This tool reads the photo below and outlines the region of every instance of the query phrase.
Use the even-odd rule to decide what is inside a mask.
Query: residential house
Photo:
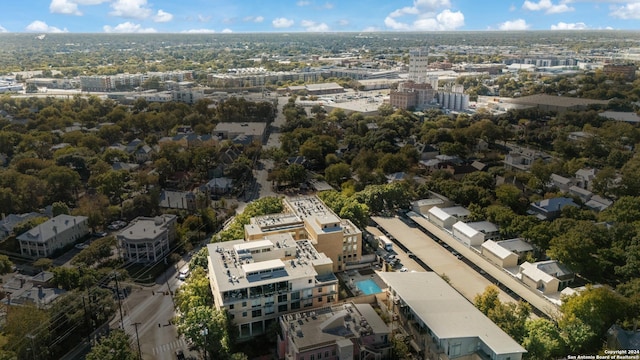
[[[607,331],[606,338],[606,350],[619,350],[628,351],[631,349],[640,349],[640,331],[636,330],[636,327],[632,330],[626,330],[621,327],[617,324],[613,324]],[[631,354],[630,352],[626,354]]]
[[[568,286],[575,279],[575,274],[556,260],[549,260],[533,263],[525,262],[520,265],[520,270],[518,276],[523,283],[528,286],[541,292],[546,295],[558,292]]]
[[[155,152],[153,148],[148,145],[145,144],[141,146],[134,152],[134,156],[137,163],[144,163],[151,160],[153,153]]]
[[[416,144],[416,149],[420,155],[420,160],[426,160],[435,159],[438,154],[439,156],[439,150],[437,149],[433,146],[429,144],[425,144],[420,143]]]
[[[322,359],[326,360],[339,359],[389,359],[391,351],[391,330],[380,317],[370,304],[355,304],[350,302],[333,306],[284,315],[279,318],[280,329],[277,348],[278,357],[282,359]]]
[[[177,191],[163,190],[160,195],[159,200],[159,207],[161,208],[182,210],[186,210],[190,212],[195,212],[197,208],[196,198],[196,194],[192,192]]]
[[[233,188],[233,179],[228,178],[224,177],[218,177],[210,180],[206,185],[211,195],[222,195],[227,194],[231,192]]]
[[[177,216],[169,214],[164,214],[153,218],[149,217],[139,217],[135,219],[126,227],[117,234],[116,238],[125,260],[138,263],[154,263],[160,260],[169,253],[171,244],[175,238],[176,234],[176,226]]]
[[[593,195],[585,204],[586,207],[592,210],[597,211],[599,212],[604,210],[613,204],[613,201],[600,196],[601,195]]]
[[[579,207],[571,198],[561,197],[556,198],[548,199],[543,200],[530,204],[530,208],[528,211],[529,215],[534,215],[541,220],[552,220],[559,216],[563,208],[567,206]]]
[[[498,226],[488,221],[479,221],[477,222],[467,222],[466,224],[478,231],[484,234],[485,240],[496,240],[500,238],[499,230]]]
[[[480,246],[485,240],[485,235],[481,232],[475,229],[462,221],[457,221],[452,227],[452,235],[468,247],[473,247]]]
[[[66,291],[50,285],[50,281],[53,279],[53,274],[49,272],[41,272],[32,277],[27,276],[20,274],[10,277],[7,281],[2,284],[2,290],[6,295],[0,302],[6,305],[34,305],[39,308],[47,308]]]
[[[418,200],[411,203],[413,211],[422,214],[427,214],[429,210],[433,207],[446,208],[454,205],[454,203],[449,199],[439,194],[431,192],[431,196],[428,198]]]
[[[441,210],[453,217],[457,220],[462,222],[466,222],[470,214],[469,210],[461,206],[450,206],[452,207],[447,207],[441,208]]]
[[[529,255],[533,255],[534,249],[532,245],[521,238],[514,238],[512,239],[502,240],[496,242],[498,245],[514,253],[518,256],[519,261],[523,260]]]
[[[492,240],[488,240],[481,244],[481,254],[490,261],[502,268],[510,268],[517,267],[518,263],[518,255],[501,246],[496,242]]]
[[[570,187],[568,193],[575,196],[579,198],[585,203],[589,201],[593,195],[594,194],[590,191],[575,185]]]
[[[246,339],[262,334],[282,315],[303,310],[311,310],[330,306],[338,300],[338,280],[334,274],[332,260],[325,255],[315,250],[310,241],[306,240],[295,241],[289,233],[274,233],[264,236],[259,240],[237,240],[207,245],[208,253],[208,271],[210,284],[214,299],[214,306],[218,309],[225,309],[238,330],[239,338]]]
[[[576,184],[578,187],[589,190],[594,190],[592,189],[593,181],[596,177],[597,169],[593,168],[583,168],[578,170],[577,170],[575,174]]]
[[[387,306],[397,320],[396,324],[407,332],[410,346],[418,353],[420,359],[482,359],[505,360],[521,360],[526,350],[482,313],[472,304],[435,273],[431,272],[380,272],[379,277],[388,285],[383,295],[387,297],[379,303]],[[415,291],[421,288],[425,291]]]
[[[37,258],[49,257],[57,250],[61,249],[81,239],[89,233],[88,222],[88,218],[84,216],[73,216],[61,214],[33,228],[17,237],[20,247],[21,254],[28,257]]]
[[[3,218],[0,222],[0,240],[3,240],[11,235],[15,226],[21,223],[37,217],[42,217],[43,215],[39,213],[33,212],[28,213],[20,214],[10,214]]]
[[[458,221],[455,216],[451,215],[440,208],[434,206],[429,209],[426,216],[431,222],[440,227],[446,229],[451,230],[452,226]]]
[[[551,174],[550,179],[550,186],[556,187],[557,188],[562,192],[568,192],[570,187],[573,186],[573,180],[556,174]]]

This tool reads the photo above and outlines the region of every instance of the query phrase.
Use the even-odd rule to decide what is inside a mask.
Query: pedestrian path
[[[154,356],[168,351],[172,351],[179,348],[183,348],[183,349],[187,347],[187,345],[184,339],[180,338],[180,339],[161,345],[159,345],[153,348],[153,354]]]

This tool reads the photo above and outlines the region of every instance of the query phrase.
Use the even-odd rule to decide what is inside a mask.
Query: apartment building
[[[210,284],[216,308],[226,310],[238,328],[240,339],[246,339],[263,333],[283,314],[329,306],[338,300],[338,280],[333,273],[332,261],[326,255],[315,250],[310,241],[306,240],[296,241],[287,233],[265,235],[261,240],[237,240],[219,243],[208,244],[208,268]]]
[[[281,332],[278,336],[278,358],[288,360],[312,360],[365,359],[389,359],[391,350],[391,331],[370,304],[362,304],[346,303],[309,311],[305,311],[282,316],[279,320]]]
[[[126,260],[138,263],[143,263],[156,262],[160,260],[169,253],[170,244],[175,238],[177,216],[169,214],[165,214],[155,217],[139,217],[134,220],[118,234],[116,238],[120,248],[124,251],[123,255]]]
[[[397,324],[405,329],[411,339],[410,346],[420,354],[420,358],[432,360],[448,360],[453,359],[476,360],[486,359],[499,360],[520,360],[527,351],[435,273],[429,272],[402,273],[398,272],[379,272],[379,277],[388,285],[385,291],[386,299],[382,301],[394,314],[397,319]]]
[[[319,252],[323,253],[333,261],[333,272],[344,271],[350,265],[358,264],[361,260],[362,231],[355,226],[351,221],[340,218],[332,211],[316,196],[302,196],[298,197],[286,198],[283,201],[285,208],[283,214],[272,214],[251,219],[251,223],[245,226],[245,239],[250,240],[261,239],[264,235],[276,233],[286,233],[291,235],[294,240],[308,239]]]
[[[20,245],[21,255],[36,258],[50,257],[55,251],[73,243],[85,236],[89,233],[88,222],[88,218],[84,216],[73,216],[61,214],[41,224],[18,236],[17,239]]]

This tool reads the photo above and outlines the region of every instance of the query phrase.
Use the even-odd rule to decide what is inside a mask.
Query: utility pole
[[[135,328],[137,345],[138,349],[138,358],[141,360],[142,360],[141,348],[140,345],[138,331],[138,325],[142,324],[139,322],[135,322],[137,323],[132,324]]]
[[[116,290],[117,294],[116,294],[118,301],[120,315],[121,321],[120,326],[124,331],[124,324],[122,306],[122,301],[120,297],[120,290],[117,277],[117,271],[114,271],[115,280],[116,286]]]

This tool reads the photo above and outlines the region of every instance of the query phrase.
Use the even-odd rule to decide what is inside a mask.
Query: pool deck
[[[352,292],[357,296],[361,295],[365,295],[356,285],[358,282],[370,279],[374,281],[379,288],[383,290],[387,287],[384,283],[375,272],[374,268],[364,268],[366,269],[354,270],[350,270],[343,272],[339,275],[343,279],[344,283],[348,285]]]

